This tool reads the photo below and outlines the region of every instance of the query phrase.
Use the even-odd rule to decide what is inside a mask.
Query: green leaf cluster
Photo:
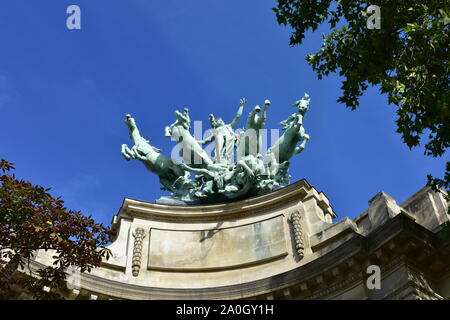
[[[386,94],[389,102],[397,107],[397,132],[401,134],[404,143],[410,148],[423,145],[425,154],[432,157],[442,157],[450,146],[449,70],[449,41],[450,19],[449,2],[442,0],[374,0],[369,2],[357,0],[334,1],[328,0],[278,0],[274,10],[279,24],[288,25],[292,28],[291,45],[301,44],[307,31],[315,31],[320,24],[329,24],[331,31],[325,37],[320,51],[307,56],[306,60],[316,72],[319,79],[331,73],[337,73],[343,77],[342,86],[342,94],[338,101],[353,109],[359,107],[359,99],[369,86],[377,86],[382,94]],[[369,14],[365,11],[369,5],[378,5],[381,10],[381,29],[368,29],[366,24]],[[447,162],[445,175],[441,180],[428,176],[428,183],[437,190],[444,189],[449,190],[449,162]]]

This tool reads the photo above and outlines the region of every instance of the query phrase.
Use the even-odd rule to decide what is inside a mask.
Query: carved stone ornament
[[[133,252],[132,263],[132,273],[134,277],[137,277],[139,274],[141,263],[143,244],[143,240],[145,237],[145,232],[143,228],[138,228],[133,232],[134,242]]]
[[[304,249],[303,236],[301,224],[301,217],[299,211],[292,212],[291,219],[294,235],[294,239],[296,251],[296,252],[301,260],[304,256]]]

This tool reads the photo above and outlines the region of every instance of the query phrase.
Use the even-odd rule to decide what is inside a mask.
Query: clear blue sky
[[[124,197],[153,201],[163,195],[156,176],[147,171],[139,161],[126,162],[120,153],[121,143],[131,143],[124,121],[125,113],[131,113],[136,119],[143,135],[169,156],[173,143],[164,134],[164,126],[173,122],[175,109],[190,107],[192,120],[206,120],[210,112],[230,122],[242,97],[249,100],[244,115],[256,104],[262,104],[266,98],[272,101],[268,114],[267,128],[274,128],[294,110],[290,105],[307,91],[312,98],[311,107],[304,123],[311,140],[302,154],[293,158],[290,172],[294,181],[304,178],[327,195],[334,209],[341,217],[354,217],[366,209],[368,200],[382,189],[401,203],[426,184],[426,173],[442,176],[445,160],[424,157],[422,149],[409,150],[395,131],[395,108],[374,88],[365,93],[358,111],[352,111],[335,101],[340,95],[340,80],[335,75],[319,81],[305,61],[304,56],[320,48],[322,29],[308,36],[304,44],[293,48],[289,46],[290,29],[278,25],[273,11],[274,0],[181,1],[115,0],[39,0],[1,1],[0,8],[0,156],[15,163],[17,176],[52,189],[52,194],[62,196],[68,207],[92,215],[99,221],[108,224],[119,208]],[[66,8],[71,4],[80,5],[82,12],[82,30],[69,31],[66,27]]]

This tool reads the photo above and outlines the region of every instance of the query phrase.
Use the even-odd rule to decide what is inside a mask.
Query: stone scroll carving
[[[294,239],[296,251],[296,252],[301,260],[304,256],[304,251],[303,234],[301,224],[301,217],[299,211],[292,212],[291,219],[294,235]]]
[[[134,277],[137,277],[139,273],[141,265],[142,252],[143,246],[143,240],[145,237],[145,232],[143,228],[138,228],[133,232],[134,242],[133,252],[132,263],[132,273]]]

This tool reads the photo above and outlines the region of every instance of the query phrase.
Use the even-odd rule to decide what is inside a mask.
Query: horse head
[[[311,100],[310,96],[306,92],[303,97],[299,100],[295,102],[293,106],[296,106],[298,109],[298,113],[304,116],[308,110],[309,109],[309,105]]]
[[[130,131],[130,132],[136,128],[136,123],[134,118],[129,114],[128,113],[125,117],[125,122]]]
[[[125,122],[129,130],[129,132],[130,136],[134,143],[137,148],[150,144],[148,143],[150,142],[140,135],[140,133],[137,127],[135,119],[129,114],[127,114],[125,120]]]

